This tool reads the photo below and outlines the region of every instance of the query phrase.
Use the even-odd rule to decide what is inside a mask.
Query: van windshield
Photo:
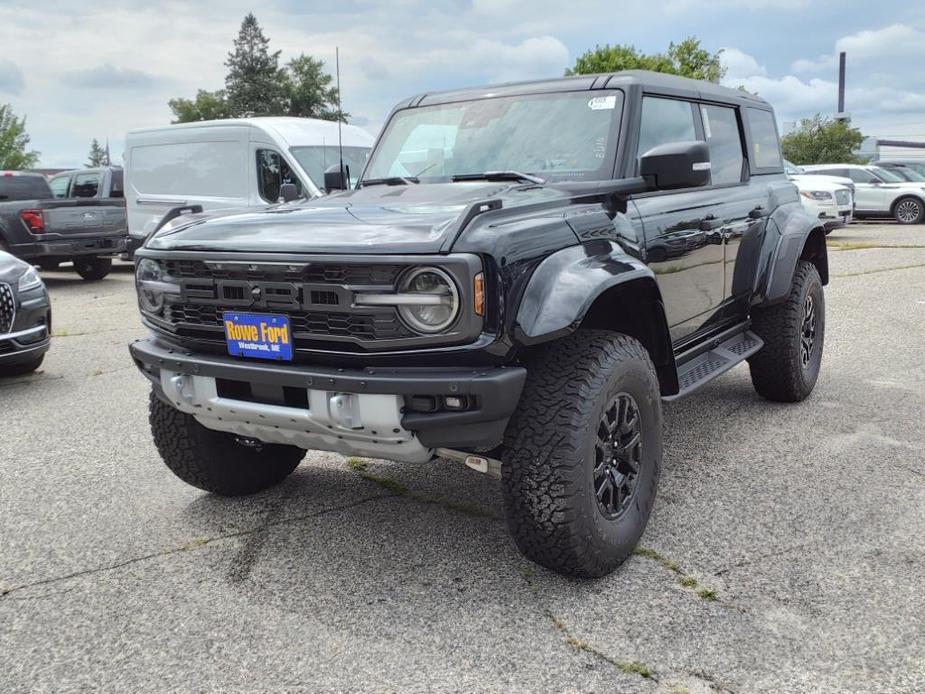
[[[364,178],[368,180],[398,177],[418,180],[423,183],[451,180],[455,177],[495,171],[513,171],[536,175],[547,180],[599,180],[612,178],[616,138],[623,105],[623,92],[614,90],[550,93],[497,97],[405,109],[394,114],[381,137]]]
[[[339,162],[340,151],[337,146],[326,145],[322,146],[309,146],[291,147],[290,152],[318,188],[324,188],[324,171]],[[352,147],[344,146],[343,151],[344,166],[350,169],[350,188],[362,172],[368,158],[370,147]]]

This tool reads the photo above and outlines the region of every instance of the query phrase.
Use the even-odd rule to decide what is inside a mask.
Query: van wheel
[[[893,209],[894,217],[899,224],[920,224],[925,216],[925,205],[922,200],[912,197],[904,197],[897,201]]]
[[[111,270],[112,264],[112,259],[108,257],[80,256],[72,260],[76,272],[85,280],[90,281],[100,280],[107,276]]]
[[[528,364],[528,378],[518,407],[505,435],[502,471],[502,488],[508,525],[518,547],[528,558],[559,573],[579,577],[598,577],[610,573],[630,555],[643,532],[654,503],[662,456],[662,425],[660,391],[655,369],[645,349],[637,340],[625,335],[605,331],[583,330],[543,348]]]

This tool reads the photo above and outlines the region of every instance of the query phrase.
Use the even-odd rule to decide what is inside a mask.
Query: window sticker
[[[608,96],[602,96],[591,98],[588,103],[589,108],[592,110],[613,110],[616,105],[616,95],[610,95]]]
[[[704,129],[706,139],[712,138],[711,128],[709,118],[708,111],[705,106],[701,106],[701,111]]]

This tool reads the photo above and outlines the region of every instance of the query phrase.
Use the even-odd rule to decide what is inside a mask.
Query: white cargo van
[[[183,206],[201,205],[204,211],[261,207],[278,202],[282,183],[293,183],[301,195],[311,197],[322,193],[324,170],[338,162],[338,128],[335,122],[305,118],[265,117],[196,122],[128,132],[126,140],[125,161],[125,194],[132,251],[138,247],[172,209]],[[357,126],[342,125],[343,158],[353,180],[360,175],[375,138]]]

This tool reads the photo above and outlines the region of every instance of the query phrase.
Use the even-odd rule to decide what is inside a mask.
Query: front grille
[[[258,281],[282,281],[344,285],[375,286],[394,285],[405,266],[396,264],[313,263],[306,265],[287,265],[211,263],[189,260],[169,260],[162,261],[167,274],[178,279],[192,278],[201,279],[228,279]]]
[[[11,331],[15,315],[15,302],[11,286],[5,283],[0,283],[0,334],[7,333]]]
[[[303,311],[284,311],[290,321],[296,346],[303,340],[315,338],[351,338],[364,341],[399,339],[415,336],[400,321],[392,308],[371,313],[358,313]],[[222,329],[222,312],[227,311],[236,312],[240,309],[213,306],[169,303],[165,307],[164,318],[171,323],[180,326],[215,328],[218,334]],[[271,313],[279,311],[266,310]]]
[[[837,190],[835,193],[835,198],[838,205],[842,206],[850,204],[850,195],[849,191],[845,190]]]

